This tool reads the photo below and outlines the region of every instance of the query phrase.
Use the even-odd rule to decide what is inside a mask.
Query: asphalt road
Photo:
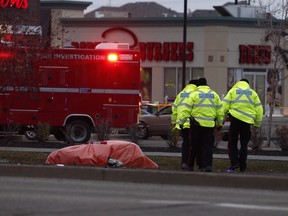
[[[155,215],[176,216],[182,216],[193,215],[202,216],[213,215],[218,216],[229,215],[238,216],[242,215],[249,216],[279,216],[288,214],[288,193],[280,191],[273,191],[249,189],[237,189],[210,187],[173,185],[143,184],[79,180],[57,179],[27,178],[0,177],[0,216],[11,216],[20,215],[39,216],[43,215],[48,216],[80,216],[109,216],[113,215],[122,216],[151,216]]]

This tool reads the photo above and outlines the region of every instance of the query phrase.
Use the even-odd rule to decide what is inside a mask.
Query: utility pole
[[[183,56],[182,54],[183,58],[182,73],[182,89],[184,89],[186,85],[186,49],[187,33],[187,0],[184,0],[184,14],[183,12],[184,17],[183,22],[184,20],[183,25]]]

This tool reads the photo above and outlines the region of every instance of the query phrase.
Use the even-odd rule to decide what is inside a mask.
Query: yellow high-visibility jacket
[[[234,117],[240,120],[249,124],[251,124],[259,128],[262,121],[263,115],[263,108],[261,102],[257,93],[252,89],[250,87],[248,83],[244,81],[238,81],[228,92],[226,96],[224,97],[223,102],[223,106],[224,112],[225,114],[229,113]]]
[[[192,117],[203,127],[215,127],[215,125],[220,126],[223,124],[224,114],[221,100],[219,96],[215,91],[211,90],[209,86],[203,85],[205,86],[198,86],[196,90],[188,97],[187,103],[191,106],[186,106],[178,110],[180,122],[190,122],[190,117]]]
[[[180,129],[180,124],[183,125],[183,128],[190,128],[190,123],[188,123],[180,122],[178,111],[179,107],[185,106],[189,106],[186,101],[191,93],[196,90],[197,86],[193,84],[189,84],[177,95],[173,103],[172,108],[171,123],[176,126],[176,128]],[[181,111],[181,108],[180,109]]]

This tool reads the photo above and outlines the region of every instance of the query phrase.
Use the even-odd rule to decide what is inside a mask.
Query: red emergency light
[[[1,52],[0,55],[0,59],[12,58],[13,56],[13,54],[9,52]]]
[[[114,53],[112,53],[108,55],[108,60],[114,62],[118,60],[118,55]]]

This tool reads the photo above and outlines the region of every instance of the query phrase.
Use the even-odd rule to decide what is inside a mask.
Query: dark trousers
[[[246,166],[247,154],[248,144],[251,137],[251,131],[250,129],[251,125],[231,116],[230,119],[230,124],[229,135],[230,135],[228,143],[228,152],[232,168],[233,167],[240,167],[240,170],[245,170],[247,165]],[[240,134],[240,149],[238,152],[238,140]]]
[[[192,127],[191,125],[190,147],[190,151],[188,163],[188,166],[192,168],[194,167],[195,159],[200,169],[209,167],[212,168],[213,154],[213,144],[214,132],[214,128],[213,128],[198,126],[193,125]]]
[[[181,164],[185,163],[186,164],[187,164],[189,155],[190,139],[190,128],[184,128],[186,129],[182,129],[181,132],[182,140],[183,138],[181,153],[182,155],[181,160]]]

